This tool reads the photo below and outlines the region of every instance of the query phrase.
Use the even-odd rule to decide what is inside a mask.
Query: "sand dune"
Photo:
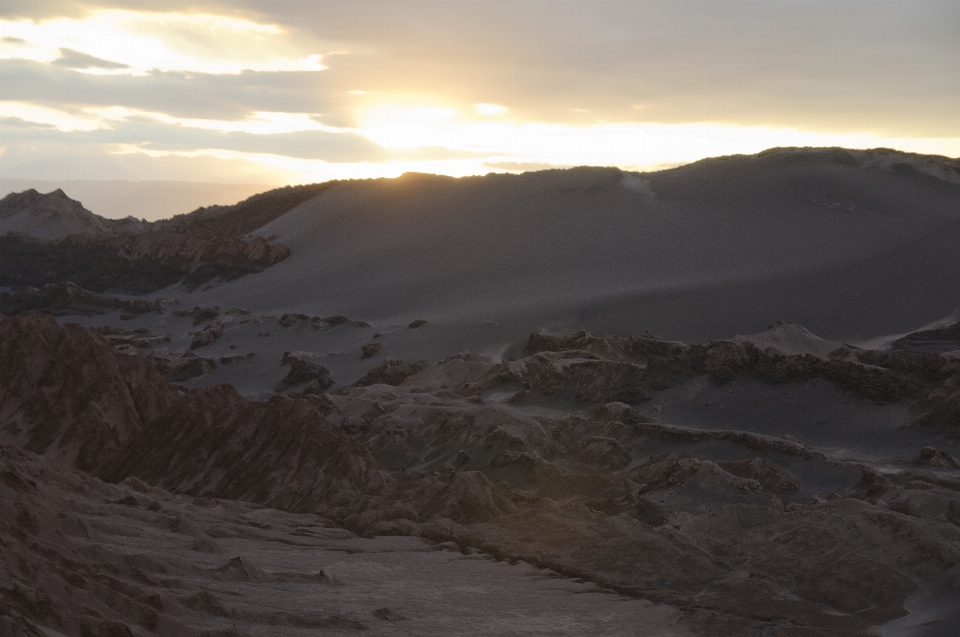
[[[420,316],[447,320],[488,319],[528,327],[557,324],[625,334],[649,327],[669,338],[698,340],[759,331],[780,318],[800,323],[826,338],[859,339],[912,330],[953,312],[960,304],[960,184],[951,179],[947,159],[939,178],[920,169],[926,166],[915,157],[900,154],[900,163],[881,164],[875,152],[789,149],[703,161],[686,167],[638,176],[613,169],[591,168],[459,179],[413,174],[396,179],[341,183],[257,231],[263,237],[275,236],[291,248],[292,257],[265,272],[197,296],[194,301],[277,312],[339,313],[371,320],[404,322]]]

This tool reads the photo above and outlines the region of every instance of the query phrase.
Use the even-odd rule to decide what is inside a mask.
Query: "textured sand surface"
[[[615,169],[583,169],[459,179],[424,175],[340,184],[257,231],[264,237],[276,235],[293,251],[290,259],[248,280],[236,281],[189,300],[191,304],[234,306],[274,313],[341,314],[374,322],[406,323],[417,318],[464,321],[491,320],[531,331],[554,323],[585,328],[595,332],[629,334],[650,329],[666,337],[692,341],[756,332],[784,318],[828,339],[850,340],[913,331],[960,308],[960,257],[953,247],[960,242],[960,184],[932,177],[904,163],[900,170],[871,167],[868,152],[783,150],[752,156],[708,160],[678,169],[642,175],[649,188],[642,192],[625,186],[627,175]]]

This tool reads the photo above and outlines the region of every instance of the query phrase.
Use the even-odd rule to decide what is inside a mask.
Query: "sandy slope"
[[[257,231],[264,237],[276,235],[292,250],[291,258],[265,272],[195,296],[191,302],[243,307],[262,312],[302,311],[313,314],[344,314],[372,321],[404,323],[414,318],[496,320],[528,329],[554,323],[628,334],[650,327],[665,336],[693,341],[759,331],[780,318],[803,324],[825,338],[852,339],[909,331],[951,313],[960,303],[960,185],[904,165],[872,166],[868,152],[794,149],[704,161],[682,168],[639,176],[595,168],[459,179],[421,175],[340,184]]]

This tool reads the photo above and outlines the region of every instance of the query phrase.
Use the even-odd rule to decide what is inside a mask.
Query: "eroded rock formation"
[[[244,501],[300,514],[319,514],[363,536],[411,535],[533,565],[631,596],[682,608],[682,625],[693,634],[855,635],[905,614],[904,602],[932,586],[960,582],[960,472],[951,453],[927,445],[877,469],[862,459],[842,457],[798,440],[746,430],[673,425],[637,411],[661,388],[699,381],[721,389],[744,381],[779,386],[826,381],[853,399],[876,404],[875,383],[909,384],[911,391],[881,396],[928,401],[956,379],[956,371],[909,353],[878,358],[793,356],[743,343],[720,342],[688,347],[651,338],[603,339],[582,334],[566,339],[533,335],[524,359],[497,364],[456,356],[434,365],[385,361],[361,382],[324,396],[284,395],[253,403],[229,386],[215,385],[184,392],[171,388],[143,355],[119,353],[99,332],[37,316],[0,320],[0,425],[5,441],[44,455],[47,462],[139,490],[117,501],[160,514],[174,493],[202,502]],[[11,495],[2,551],[25,551],[34,569],[51,569],[53,579],[11,573],[0,594],[19,622],[54,623],[73,635],[88,630],[44,606],[43,599],[61,599],[63,587],[98,581],[86,557],[52,558],[27,547],[31,537],[52,546],[63,529],[52,522],[37,496]],[[163,633],[169,600],[147,603],[150,594],[126,583],[130,575],[121,569],[110,597],[114,610],[96,610],[96,631],[115,622]],[[43,489],[25,452],[4,450],[4,489]],[[267,582],[282,576],[225,555],[209,576],[231,581]],[[237,620],[313,627],[334,626],[324,614],[236,614]],[[230,603],[208,592],[192,592],[175,603],[203,616],[227,616]],[[183,521],[192,551],[219,556],[218,539],[240,532],[219,527],[204,532]],[[286,362],[306,373],[320,367],[292,354]],[[101,608],[79,593],[72,603],[85,608]],[[135,562],[143,573],[158,572],[152,561]],[[57,550],[62,557],[75,550],[67,539]],[[76,560],[64,568],[40,560]],[[734,378],[716,377],[720,368],[730,369]]]

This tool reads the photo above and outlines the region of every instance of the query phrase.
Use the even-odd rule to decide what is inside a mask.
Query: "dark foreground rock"
[[[329,424],[310,402],[302,399],[281,399],[268,403],[250,403],[229,386],[208,387],[182,395],[165,381],[147,358],[139,354],[119,354],[96,330],[73,325],[61,326],[48,317],[0,319],[0,430],[3,441],[49,457],[65,468],[77,468],[117,481],[133,475],[164,485],[167,490],[216,497],[283,502],[282,507],[315,510],[353,503],[349,494],[374,493],[388,489],[391,481],[366,449]]]
[[[361,539],[313,514],[293,514],[242,502],[176,496],[133,479],[110,485],[80,472],[59,470],[44,458],[0,444],[0,626],[0,634],[22,637],[129,635],[168,637],[231,637],[260,634],[365,634],[413,637],[467,634],[516,635],[529,629],[529,616],[538,617],[538,627],[558,636],[646,634],[691,637],[682,612],[637,599],[625,599],[590,583],[565,580],[552,571],[497,561],[474,551],[463,553],[453,544],[433,545],[416,537]]]
[[[304,393],[321,394],[334,384],[329,371],[321,365],[309,361],[288,352],[284,356],[281,363],[291,365],[288,373],[276,388],[277,392],[289,390],[300,386],[304,388]]]
[[[72,479],[126,484],[126,492],[101,482],[116,504],[187,535],[182,546],[211,560],[203,576],[231,585],[269,585],[295,576],[224,551],[231,541],[269,532],[270,527],[218,522],[201,528],[166,514],[177,495],[223,511],[266,505],[300,515],[320,515],[362,536],[416,536],[512,562],[520,561],[630,597],[666,604],[680,617],[676,634],[859,635],[906,613],[906,602],[932,587],[960,585],[960,474],[949,451],[919,446],[905,458],[876,468],[861,459],[840,457],[797,440],[739,429],[704,429],[661,422],[637,411],[643,400],[610,400],[638,387],[646,392],[690,378],[728,388],[712,371],[726,366],[738,377],[787,387],[794,372],[766,379],[767,369],[799,369],[798,377],[823,381],[856,367],[853,382],[833,381],[840,390],[872,400],[871,373],[911,383],[923,397],[953,381],[952,368],[933,368],[914,359],[894,357],[885,366],[788,356],[737,343],[688,348],[644,337],[628,350],[622,341],[576,335],[575,351],[556,343],[520,360],[494,364],[453,357],[433,366],[386,361],[363,382],[322,397],[291,395],[253,403],[226,385],[181,392],[168,385],[144,356],[117,352],[97,331],[30,317],[0,320],[0,429],[5,443],[29,448],[55,471],[85,469]],[[8,571],[0,595],[22,625],[48,624],[73,636],[125,626],[163,634],[168,608],[185,608],[196,616],[267,625],[348,630],[408,624],[373,614],[383,603],[352,617],[325,611],[245,610],[211,583],[154,599],[147,585],[189,579],[182,562],[156,557],[97,558],[118,583],[103,603],[74,595],[90,620],[65,620],[45,600],[61,599],[71,571],[93,592],[84,551],[54,556],[33,538],[62,529],[30,507],[36,496],[11,496],[6,522],[3,549],[43,561],[53,580]],[[11,451],[17,458],[2,475],[4,488],[31,490],[39,473],[25,474],[26,451]],[[89,523],[79,526],[88,539],[106,531]]]
[[[90,292],[71,282],[46,284],[40,289],[30,287],[13,292],[0,293],[0,313],[8,315],[23,315],[41,313],[55,316],[70,315],[82,315],[91,316],[119,310],[126,315],[136,315],[152,312],[162,313],[165,309],[159,300],[151,302],[141,299],[123,299]]]

